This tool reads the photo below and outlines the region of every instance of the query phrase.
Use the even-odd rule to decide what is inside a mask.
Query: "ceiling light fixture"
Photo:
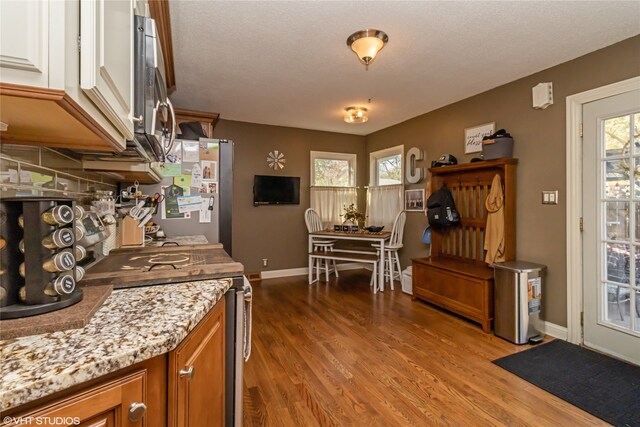
[[[356,54],[363,64],[365,64],[367,71],[369,65],[375,58],[378,52],[385,46],[389,39],[386,33],[382,31],[374,29],[364,29],[356,32],[350,35],[347,40],[347,44]]]
[[[351,106],[345,108],[346,113],[344,116],[344,122],[352,124],[360,123],[364,123],[368,121],[368,112],[367,108],[358,106]]]

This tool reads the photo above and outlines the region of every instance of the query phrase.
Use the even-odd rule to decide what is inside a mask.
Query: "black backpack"
[[[427,213],[428,221],[431,227],[435,229],[449,227],[457,224],[460,220],[459,214],[456,209],[453,197],[450,191],[446,186],[442,186],[439,190],[435,191],[427,200]]]

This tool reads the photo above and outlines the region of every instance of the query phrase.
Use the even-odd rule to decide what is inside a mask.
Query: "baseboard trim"
[[[261,276],[260,273],[245,273],[245,275],[250,282],[254,281],[258,281],[261,280]]]
[[[546,335],[549,335],[556,338],[567,341],[568,339],[568,331],[567,327],[565,327],[549,322],[540,319],[537,323],[537,329]]]
[[[266,279],[287,277],[308,275],[308,267],[304,267],[298,268],[264,271],[261,272],[261,278]],[[338,265],[338,271],[342,271],[360,269],[367,269],[363,264],[355,263],[343,263]],[[369,266],[368,270],[372,270]]]

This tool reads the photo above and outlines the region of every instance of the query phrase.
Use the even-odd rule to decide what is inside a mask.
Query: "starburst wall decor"
[[[279,170],[284,169],[286,161],[285,157],[283,153],[278,151],[279,150],[274,150],[268,154],[266,161],[269,167],[275,170]]]

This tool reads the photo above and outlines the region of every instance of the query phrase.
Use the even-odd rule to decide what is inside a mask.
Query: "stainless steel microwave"
[[[167,94],[164,61],[156,26],[153,19],[142,16],[135,16],[134,44],[134,128],[136,140],[149,156],[151,161],[163,161],[165,156],[171,149],[175,139],[176,129],[175,113]]]

